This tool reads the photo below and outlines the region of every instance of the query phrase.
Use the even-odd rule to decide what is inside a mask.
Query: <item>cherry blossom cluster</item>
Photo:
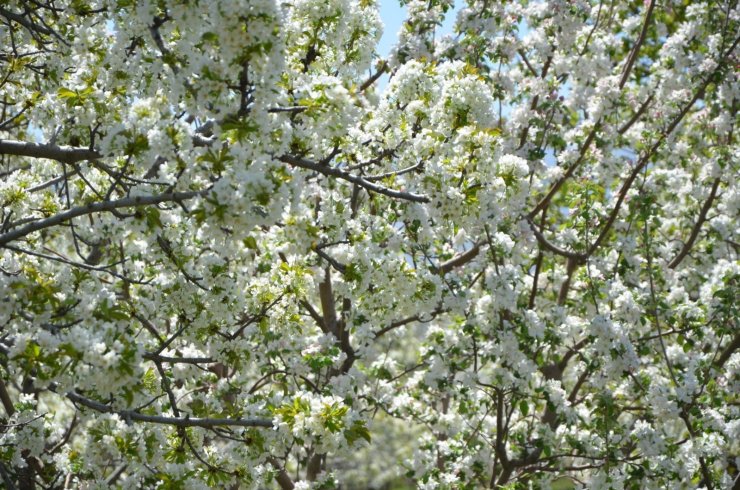
[[[733,0],[623,2],[596,0],[414,0],[402,1],[406,18],[388,57],[377,52],[383,28],[377,0],[93,0],[7,0],[0,7],[0,480],[5,489],[137,488],[168,489],[246,488],[595,489],[734,488],[740,480],[740,260],[740,155],[736,133],[740,95],[740,8]]]

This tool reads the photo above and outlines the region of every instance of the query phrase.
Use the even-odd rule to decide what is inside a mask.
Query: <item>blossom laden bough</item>
[[[740,11],[735,2],[613,2],[569,0],[499,2],[405,1],[407,19],[387,60],[375,51],[382,29],[377,2],[362,0],[233,0],[201,2],[107,0],[54,2],[9,0],[0,9],[0,399],[0,479],[6,488],[377,488],[730,488],[738,482],[738,373],[740,369],[738,232],[739,196],[736,137]],[[441,24],[454,15],[453,35],[441,35]]]

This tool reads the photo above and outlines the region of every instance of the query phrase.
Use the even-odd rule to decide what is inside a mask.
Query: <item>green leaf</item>
[[[362,275],[357,264],[353,263],[349,263],[345,268],[344,275],[346,280],[352,282],[360,282],[362,279]]]
[[[528,415],[529,411],[529,407],[528,403],[524,400],[521,400],[519,404],[519,408],[525,418]]]
[[[258,249],[257,243],[255,238],[254,237],[250,235],[243,239],[243,244],[244,244],[246,248],[255,250]]]
[[[572,479],[566,476],[560,476],[551,483],[551,490],[574,490],[576,487]]]
[[[76,92],[62,87],[58,89],[57,94],[60,98],[67,99],[78,97],[78,95]]]
[[[146,220],[149,230],[154,230],[158,228],[163,228],[163,224],[161,220],[159,210],[155,207],[149,207],[146,211]]]
[[[209,31],[204,33],[201,37],[203,41],[214,43],[218,42],[219,39],[217,34],[213,32]]]
[[[349,429],[344,431],[344,435],[348,443],[351,445],[355,442],[361,438],[370,443],[371,441],[371,436],[369,431],[365,424],[365,422],[360,420],[356,420]]]

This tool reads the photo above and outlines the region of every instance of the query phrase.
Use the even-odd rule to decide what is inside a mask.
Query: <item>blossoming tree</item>
[[[5,488],[470,488],[730,488],[737,483],[740,452],[739,153],[736,139],[740,10],[736,1],[491,1],[409,0],[398,42],[387,60],[374,52],[382,29],[375,0],[92,0],[6,0],[0,7],[0,432],[0,478]],[[436,33],[446,15],[456,16],[452,36]]]

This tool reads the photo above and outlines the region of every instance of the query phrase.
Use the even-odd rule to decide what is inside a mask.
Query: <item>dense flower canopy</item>
[[[4,0],[0,6],[0,296],[0,479],[6,488],[413,488],[601,489],[732,488],[740,465],[740,298],[738,144],[740,10],[736,1],[489,0],[409,0],[398,42],[385,60],[376,51],[382,28],[376,0]],[[439,25],[454,15],[453,34],[440,35]]]

